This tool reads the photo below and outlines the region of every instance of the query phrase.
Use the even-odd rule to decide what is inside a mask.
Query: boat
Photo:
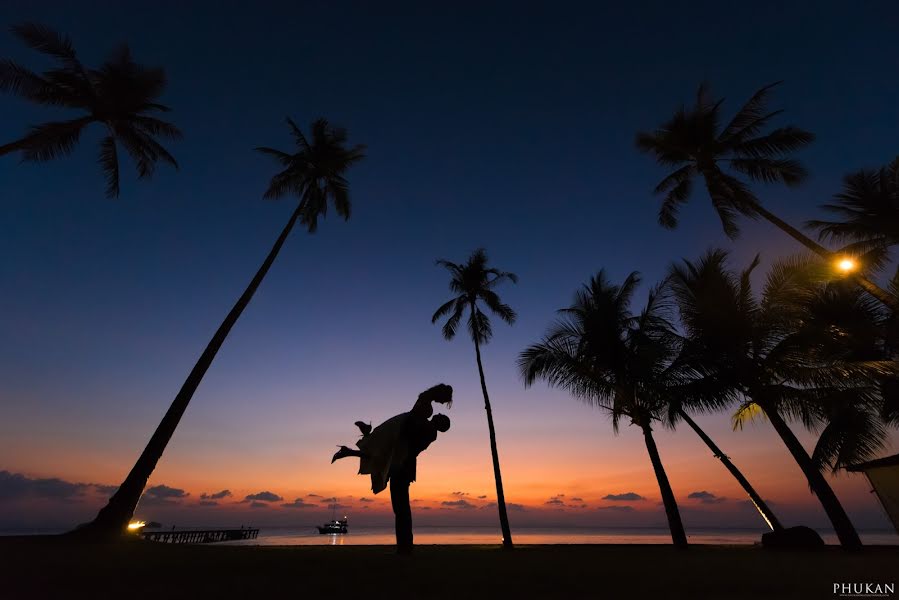
[[[347,523],[347,518],[345,515],[342,520],[336,519],[336,510],[338,506],[337,499],[335,498],[334,503],[330,506],[332,509],[332,520],[324,525],[316,526],[320,534],[348,534]]]
[[[316,526],[320,534],[348,534],[347,524],[348,522],[346,516],[343,519],[339,520],[335,519],[321,526]]]

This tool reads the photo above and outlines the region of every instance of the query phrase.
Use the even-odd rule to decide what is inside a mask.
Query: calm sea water
[[[671,536],[666,528],[551,528],[517,527],[512,531],[516,544],[671,544]],[[395,543],[394,532],[391,527],[350,527],[350,533],[343,535],[322,535],[312,526],[305,527],[262,527],[256,540],[224,542],[218,545],[391,545]],[[492,545],[501,543],[499,527],[417,526],[415,532],[415,544],[483,544]],[[689,542],[696,544],[750,545],[758,543],[766,529],[725,529],[688,530]],[[893,530],[859,530],[862,541],[870,545],[899,545],[899,536]],[[67,529],[21,530],[0,530],[0,535],[26,535],[63,533]],[[818,530],[827,544],[837,544],[838,540],[832,532]]]
[[[671,544],[671,538],[666,528],[534,528],[520,527],[513,530],[515,544]],[[313,527],[305,528],[262,528],[257,539],[223,543],[229,545],[387,545],[395,543],[393,528],[386,527],[350,528],[350,533],[343,535],[321,535]],[[501,542],[501,535],[497,527],[446,527],[423,526],[415,528],[415,544],[497,544]],[[689,542],[699,544],[726,544],[751,545],[759,542],[764,529],[708,529],[688,532]],[[890,531],[859,531],[864,543],[879,545],[899,545],[899,535]],[[821,531],[821,535],[828,544],[837,544],[837,538],[832,532]]]

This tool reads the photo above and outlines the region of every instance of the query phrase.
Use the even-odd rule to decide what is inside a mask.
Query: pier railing
[[[146,531],[140,532],[144,539],[155,542],[176,544],[181,543],[187,544],[210,543],[226,541],[254,539],[258,536],[259,528],[242,528],[237,529],[195,530],[166,530]]]

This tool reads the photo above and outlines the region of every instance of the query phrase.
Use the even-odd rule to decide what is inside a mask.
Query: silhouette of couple
[[[409,486],[416,478],[417,456],[437,439],[437,433],[449,431],[450,419],[444,414],[434,414],[432,403],[437,402],[452,407],[452,387],[441,383],[422,392],[411,410],[388,419],[372,430],[371,425],[360,421],[355,423],[362,433],[362,437],[356,444],[358,451],[342,445],[334,455],[331,462],[348,457],[360,457],[359,474],[370,474],[373,493],[377,494],[387,487],[389,481],[391,501],[395,517],[397,552],[401,554],[411,553],[413,546],[413,536]]]

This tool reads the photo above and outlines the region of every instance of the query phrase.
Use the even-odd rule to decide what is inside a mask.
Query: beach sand
[[[136,542],[102,545],[87,545],[36,537],[28,538],[0,538],[1,598],[192,598],[436,598],[569,598],[678,598],[705,599],[836,598],[832,584],[847,582],[896,583],[899,573],[899,547],[871,547],[854,554],[831,547],[818,551],[768,551],[758,547],[694,546],[685,551],[653,545],[518,546],[512,553],[488,546],[419,546],[413,556],[397,556],[389,546],[291,546],[247,547],[205,545],[185,546]]]

